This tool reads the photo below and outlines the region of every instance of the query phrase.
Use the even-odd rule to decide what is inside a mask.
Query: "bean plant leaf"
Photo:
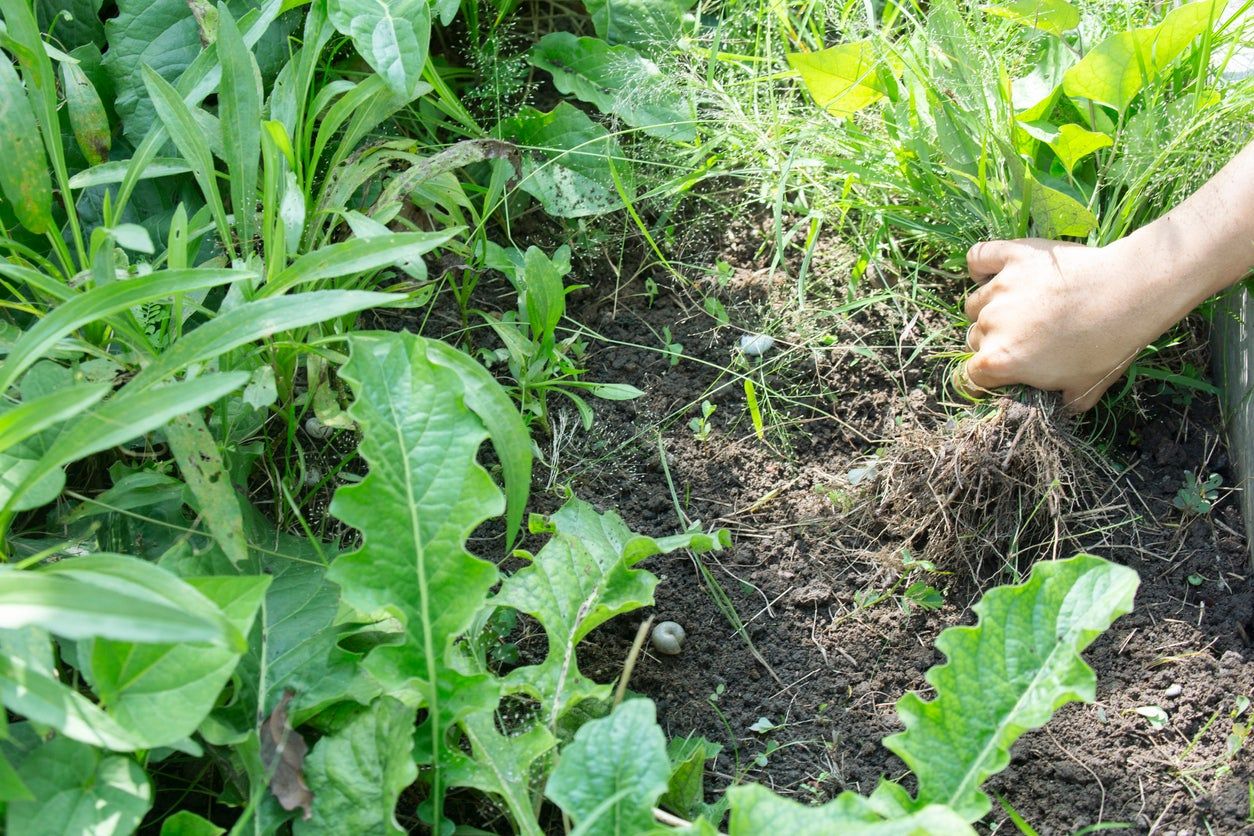
[[[481,522],[504,512],[504,497],[475,457],[487,434],[482,422],[464,405],[462,384],[456,372],[430,362],[422,340],[409,333],[351,335],[350,358],[340,372],[356,396],[348,414],[362,427],[361,454],[371,470],[362,483],[338,489],[331,505],[332,514],[361,533],[362,547],[334,561],[329,577],[342,587],[344,600],[363,614],[388,613],[402,622],[404,642],[373,648],[364,664],[388,692],[419,700],[428,712],[420,731],[424,760],[431,762],[434,818],[440,820],[443,790],[441,771],[446,729],[471,712],[495,706],[496,691],[486,675],[458,673],[450,662],[451,642],[469,628],[498,574],[495,566],[468,553],[464,541]]]
[[[756,836],[763,833],[838,833],[849,836],[930,836],[935,833],[950,836],[973,836],[977,832],[954,811],[937,804],[928,805],[916,811],[899,816],[885,814],[873,801],[847,791],[823,806],[809,807],[777,795],[761,785],[748,784],[731,788],[728,792],[731,808],[729,836]]]
[[[562,715],[584,699],[606,696],[609,687],[592,682],[579,672],[575,651],[578,644],[594,629],[616,615],[651,604],[657,577],[634,566],[649,556],[685,548],[701,551],[717,550],[728,544],[726,532],[705,533],[700,531],[656,539],[633,533],[615,512],[600,514],[586,502],[572,498],[544,525],[537,520],[533,528],[551,531],[553,535],[529,564],[505,579],[492,604],[512,607],[537,619],[544,627],[548,640],[548,654],[540,665],[525,666],[512,671],[507,681],[529,689],[541,702],[545,711],[544,723],[555,731]]]
[[[8,56],[0,51],[0,156],[6,161],[0,167],[0,191],[11,205],[19,221],[31,232],[42,233],[52,225],[51,209],[52,193],[47,158],[40,136],[40,132],[24,86]]]
[[[675,43],[681,36],[684,14],[693,4],[694,0],[586,0],[585,5],[597,35],[611,44],[628,44],[650,53],[663,51]]]
[[[381,697],[342,727],[319,741],[304,761],[304,777],[313,795],[312,818],[294,824],[294,836],[350,833],[362,836],[391,836],[405,833],[395,819],[395,807],[401,792],[417,779],[418,771],[411,754],[416,710],[390,697]]]
[[[1097,227],[1097,218],[1087,207],[1065,190],[1066,186],[1060,183],[1056,186],[1045,184],[1043,175],[1028,172],[1026,182],[1030,191],[1031,217],[1035,224],[1037,234],[1046,238],[1056,238],[1064,236],[1083,238]]]
[[[141,740],[147,748],[170,745],[191,735],[210,712],[240,660],[243,648],[207,647],[184,644],[140,644],[97,639],[84,655],[89,657],[92,686],[106,712]],[[264,576],[189,578],[186,582],[219,607],[232,626],[244,636],[249,632],[271,578]]]
[[[114,82],[117,92],[114,105],[121,120],[125,134],[134,142],[141,140],[155,120],[155,113],[150,103],[139,71],[141,66],[148,66],[168,81],[173,81],[188,67],[202,48],[195,20],[184,0],[119,0],[117,16],[105,22],[105,31],[109,46],[104,55],[104,67]]]
[[[894,64],[878,55],[872,41],[867,39],[839,45],[811,53],[791,53],[786,56],[790,66],[800,74],[803,83],[817,104],[832,115],[840,118],[847,117],[880,100],[890,91],[891,77],[900,71]]]
[[[43,744],[26,756],[18,768],[19,774],[35,796],[34,800],[10,802],[7,809],[6,832],[12,836],[34,836],[38,834],[96,834],[100,836],[127,836],[135,831],[152,805],[153,791],[143,768],[131,757],[108,753],[68,738],[58,738]]]
[[[884,739],[885,746],[899,756],[919,777],[918,805],[947,804],[969,822],[986,815],[991,803],[980,787],[985,779],[1007,767],[1011,744],[1026,731],[1042,726],[1059,707],[1074,700],[1090,702],[1095,698],[1095,675],[1079,654],[1119,616],[1130,611],[1139,580],[1135,571],[1083,553],[1067,560],[1038,562],[1025,583],[992,589],[973,608],[978,620],[974,625],[948,628],[935,643],[948,661],[928,671],[926,677],[937,693],[929,702],[912,692],[899,699],[896,709],[907,730]]]
[[[694,116],[682,92],[667,80],[656,64],[625,44],[613,46],[598,38],[576,36],[565,31],[546,34],[528,53],[529,62],[551,73],[558,92],[574,95],[583,101],[593,104],[605,114],[618,116],[627,125],[642,129],[644,133],[661,138],[682,141],[693,141],[696,137]]]
[[[1090,99],[1122,113],[1144,87],[1162,74],[1185,50],[1191,43],[1218,19],[1223,6],[1216,0],[1201,0],[1172,9],[1158,25],[1119,32],[1112,35],[1092,49],[1065,74],[1063,89],[1068,96]]]
[[[584,724],[564,751],[547,784],[544,793],[578,824],[581,832],[590,836],[616,836],[620,834],[649,832],[653,821],[651,810],[666,789],[670,770],[665,737],[657,723],[655,705],[647,699],[633,699],[620,704],[609,716]]]
[[[1038,29],[1056,35],[1060,35],[1077,27],[1081,19],[1079,11],[1065,0],[1013,0],[1007,3],[984,6],[982,10],[991,15],[1004,18],[1018,24]]]
[[[596,124],[583,112],[567,102],[562,102],[547,114],[531,107],[523,107],[517,116],[501,123],[502,134],[527,149],[523,159],[519,188],[536,198],[550,215],[573,218],[597,215],[623,208],[623,202],[615,182],[616,174],[629,198],[634,196],[634,178],[618,144],[601,125]]]
[[[381,76],[396,95],[412,100],[421,88],[423,68],[426,62],[430,38],[431,8],[429,0],[328,0],[329,19],[338,32],[351,38],[359,54]]]
[[[1079,161],[1100,149],[1113,146],[1113,139],[1105,133],[1088,130],[1077,124],[1065,124],[1058,126],[1042,121],[1019,123],[1024,131],[1034,138],[1044,142],[1053,150],[1067,171],[1072,172]]]

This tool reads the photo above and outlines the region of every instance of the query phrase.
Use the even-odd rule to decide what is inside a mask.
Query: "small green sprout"
[[[1181,510],[1196,515],[1204,515],[1210,511],[1218,497],[1218,489],[1222,484],[1222,476],[1214,472],[1204,480],[1199,480],[1198,474],[1190,471],[1185,471],[1183,485],[1178,491],[1172,505]]]
[[[711,431],[710,418],[718,408],[708,400],[703,400],[701,406],[701,416],[692,418],[689,422],[689,427],[692,431],[695,439],[702,442],[708,440]]]

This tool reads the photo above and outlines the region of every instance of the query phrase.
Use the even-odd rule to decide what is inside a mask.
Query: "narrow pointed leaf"
[[[23,84],[6,53],[0,52],[0,157],[5,161],[0,167],[0,191],[12,206],[20,222],[33,233],[44,233],[52,224],[51,210],[52,194],[47,157],[41,141],[39,129]]]
[[[102,102],[93,84],[78,64],[64,62],[60,65],[63,89],[65,93],[68,116],[77,144],[90,165],[97,166],[107,161],[111,148],[112,137],[107,115]]]
[[[255,230],[256,198],[260,154],[262,93],[260,72],[252,52],[247,46],[227,8],[223,4],[220,8],[217,47],[222,66],[222,76],[218,100],[224,151],[230,177],[231,202],[239,238],[245,252],[249,251]]]
[[[447,242],[465,230],[460,227],[433,232],[415,232],[397,233],[365,239],[353,239],[326,246],[302,256],[262,288],[261,296],[273,296],[281,294],[299,284],[365,273],[416,259]]]
[[[100,401],[111,389],[110,382],[72,387],[56,391],[21,404],[0,414],[0,453],[56,424],[74,417]]]

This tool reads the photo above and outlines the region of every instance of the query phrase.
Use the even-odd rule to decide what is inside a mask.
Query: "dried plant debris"
[[[1122,514],[1125,520],[1134,517],[1109,465],[1070,431],[1071,419],[1063,415],[1055,398],[1038,393],[1029,403],[1002,397],[987,410],[951,421],[937,428],[902,427],[879,454],[871,474],[859,487],[865,494],[849,511],[858,527],[894,544],[893,551],[902,551],[944,567],[966,566],[974,579],[985,580],[1008,564],[1023,570],[1036,560],[1057,558],[1081,544],[1093,549],[1093,539]]]
[[[299,808],[303,809],[302,818],[308,820],[312,815],[313,795],[304,779],[303,766],[309,748],[302,736],[291,727],[287,714],[287,707],[294,694],[288,689],[260,728],[261,755],[263,763],[270,775],[270,788],[282,807],[289,811]]]

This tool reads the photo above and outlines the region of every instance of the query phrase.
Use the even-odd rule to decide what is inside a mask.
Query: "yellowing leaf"
[[[870,39],[836,46],[813,53],[792,53],[787,55],[790,66],[800,74],[804,84],[818,105],[836,117],[847,117],[884,97],[887,93],[885,73],[889,68],[882,59],[877,56]],[[891,67],[894,75],[898,68]]]
[[[1220,10],[1214,0],[1200,0],[1174,9],[1157,25],[1118,33],[1104,40],[1065,74],[1063,85],[1064,92],[1069,96],[1087,98],[1122,112],[1142,89],[1166,69],[1218,16]]]
[[[1058,157],[1068,172],[1072,172],[1076,164],[1082,159],[1100,149],[1114,145],[1112,138],[1107,134],[1088,130],[1077,124],[1068,123],[1058,127],[1045,122],[1026,122],[1019,125],[1030,135],[1048,144]]]
[[[1058,35],[1075,28],[1080,23],[1080,12],[1065,0],[1015,0],[1001,5],[983,6],[982,10],[991,15],[1004,18],[1016,23]]]
[[[1070,194],[1042,183],[1034,178],[1030,178],[1030,210],[1037,234],[1045,238],[1072,237],[1086,237],[1097,225],[1097,219],[1091,211]]]

